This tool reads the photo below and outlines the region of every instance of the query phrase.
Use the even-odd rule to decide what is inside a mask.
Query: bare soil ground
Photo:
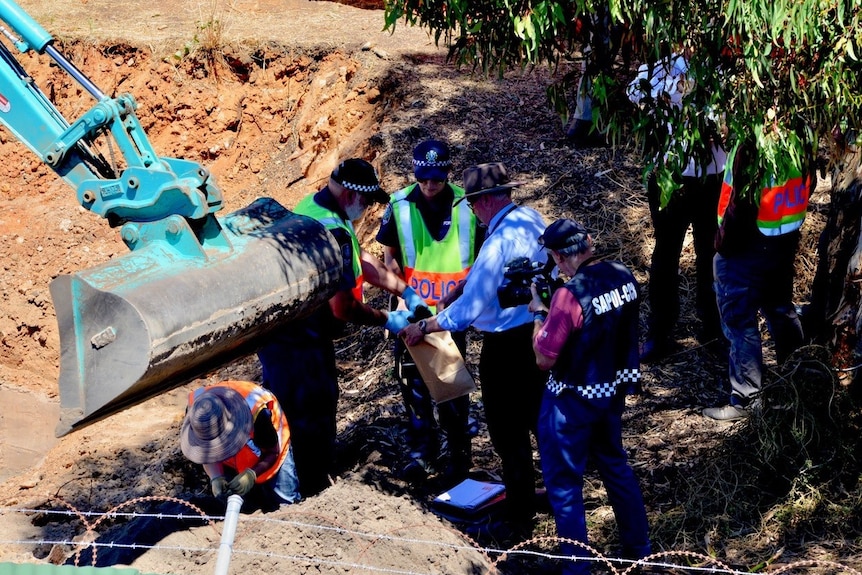
[[[477,162],[501,160],[526,184],[516,198],[539,209],[549,221],[564,214],[582,220],[592,229],[602,252],[627,262],[645,286],[652,239],[636,156],[625,150],[571,148],[564,140],[560,120],[545,107],[544,89],[552,74],[546,70],[525,70],[490,79],[452,68],[424,32],[399,25],[394,34],[384,33],[382,11],[334,3],[301,0],[213,1],[27,0],[21,4],[59,40],[58,45],[105,93],[133,93],[147,134],[161,155],[194,159],[211,169],[224,191],[228,212],[269,195],[288,207],[319,187],[339,158],[362,156],[376,163],[386,189],[393,192],[410,181],[410,149],[422,139],[436,136],[452,143],[457,171]],[[40,440],[23,461],[3,447],[0,464],[7,479],[0,487],[0,561],[131,565],[147,573],[198,573],[213,570],[221,525],[148,517],[123,519],[53,513],[70,507],[83,512],[102,512],[131,501],[120,511],[189,513],[182,500],[215,514],[203,473],[180,455],[177,434],[189,388],[227,378],[260,380],[256,358],[247,357],[187,385],[60,439],[42,458]],[[289,509],[242,516],[231,569],[307,573],[485,573],[496,559],[474,550],[469,535],[490,546],[498,543],[475,530],[457,529],[428,511],[429,498],[444,487],[434,478],[422,486],[406,485],[394,473],[404,462],[403,414],[392,374],[390,346],[378,329],[359,328],[337,343],[341,384],[339,476],[332,488]],[[860,566],[858,521],[847,521],[843,537],[818,538],[812,521],[787,529],[765,505],[755,506],[741,521],[724,513],[723,500],[692,503],[714,479],[703,470],[734,469],[732,449],[743,426],[714,423],[700,417],[698,409],[721,398],[726,366],[720,355],[695,343],[696,323],[688,293],[693,253],[687,244],[682,265],[684,308],[678,334],[680,353],[646,371],[645,394],[631,400],[626,441],[644,489],[657,550],[711,553],[742,569],[773,561],[828,559]],[[0,138],[0,387],[43,406],[42,416],[4,429],[3,446],[29,434],[48,435],[56,411],[59,340],[47,285],[53,277],[100,263],[127,251],[116,230],[76,205],[73,192],[4,129]],[[42,57],[26,55],[22,63],[70,119],[82,114],[93,103]],[[613,554],[614,520],[599,480],[591,478],[587,486],[591,535],[598,550]],[[816,198],[799,261],[800,278],[811,277],[823,195]],[[482,426],[473,443],[476,468],[490,478],[500,471]],[[496,565],[504,573],[553,572],[553,564],[506,557]],[[96,557],[65,542],[93,540],[160,546],[156,549],[100,548]],[[371,251],[380,213],[368,215],[359,230]],[[553,519],[543,513],[535,534],[554,536]],[[808,284],[802,279],[797,287],[799,302],[807,298]],[[474,416],[482,422],[481,396],[474,395]],[[536,542],[535,549],[553,550],[553,545]],[[18,409],[14,399],[2,411]]]

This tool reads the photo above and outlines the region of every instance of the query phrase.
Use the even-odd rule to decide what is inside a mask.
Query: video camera
[[[531,262],[526,256],[509,261],[504,268],[504,282],[496,289],[501,308],[510,308],[529,303],[532,299],[531,284],[535,283],[540,298],[545,305],[549,305],[553,292],[563,284],[561,279],[552,277],[551,273],[555,265],[551,258],[547,263]]]

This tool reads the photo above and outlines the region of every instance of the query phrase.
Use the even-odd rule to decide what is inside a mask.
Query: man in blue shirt
[[[532,349],[532,315],[526,304],[507,308],[501,307],[496,290],[504,282],[504,267],[513,259],[526,257],[531,261],[545,262],[546,256],[538,240],[546,227],[541,215],[533,209],[513,204],[510,191],[522,182],[511,182],[502,163],[489,163],[468,168],[463,174],[465,198],[479,219],[488,226],[487,235],[472,267],[457,295],[434,316],[410,325],[400,333],[410,345],[417,343],[428,333],[447,330],[457,332],[472,326],[484,335],[479,367],[483,402],[491,441],[502,462],[508,519],[517,536],[530,536],[535,509],[535,478],[530,432],[535,433],[539,407],[545,378],[536,365]]]

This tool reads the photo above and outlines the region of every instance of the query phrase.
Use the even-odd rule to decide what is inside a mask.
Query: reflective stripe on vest
[[[799,230],[806,216],[809,199],[810,187],[807,181],[803,179],[798,169],[791,169],[786,180],[778,184],[772,179],[765,183],[760,193],[757,218],[757,227],[764,236],[779,236]],[[733,178],[732,169],[726,169],[718,205],[718,221],[721,225],[733,193]],[[732,150],[728,157],[728,166],[732,166],[736,150]]]
[[[352,223],[343,219],[335,212],[321,206],[314,201],[313,194],[302,199],[294,210],[295,213],[313,218],[323,225],[328,230],[342,229],[348,233],[351,242],[352,252],[352,266],[354,274],[355,283],[351,290],[353,297],[360,302],[364,302],[363,287],[363,277],[361,265],[361,254],[359,242],[354,229]]]
[[[763,234],[769,236],[777,236],[799,230],[806,216],[809,197],[809,187],[799,174],[780,185],[762,189],[757,221],[758,227]]]
[[[277,435],[279,456],[275,464],[265,472],[257,476],[256,483],[263,483],[275,476],[287,457],[290,445],[290,435],[288,423],[280,405],[273,394],[268,390],[252,382],[240,381],[224,381],[205,388],[198,388],[189,394],[189,407],[202,394],[211,387],[226,387],[234,390],[242,395],[251,411],[253,422],[263,409],[269,409],[272,415],[271,421]],[[240,473],[253,466],[259,461],[261,452],[259,448],[254,444],[254,428],[247,442],[236,455],[221,462],[222,464],[235,470]]]
[[[391,202],[394,219],[398,233],[405,281],[431,306],[453,289],[465,278],[475,259],[475,248],[477,221],[471,209],[463,202],[452,208],[451,219],[453,224],[441,240],[436,241],[429,232],[416,202],[406,201],[407,196],[419,185],[415,184],[393,194]],[[450,184],[456,199],[464,195],[464,189]]]

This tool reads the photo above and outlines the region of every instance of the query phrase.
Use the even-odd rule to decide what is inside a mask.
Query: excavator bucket
[[[260,199],[247,208],[217,219],[213,216],[203,228],[193,231],[198,239],[213,237],[231,244],[191,257],[176,244],[191,235],[185,218],[168,219],[156,232],[150,229],[143,247],[91,269],[57,277],[50,286],[59,326],[61,349],[59,387],[62,413],[56,432],[58,437],[176,386],[253,349],[254,343],[279,325],[303,317],[328,300],[341,280],[341,259],[337,243],[325,228],[313,219],[291,213],[271,199]],[[123,237],[129,243],[134,230],[123,228]]]
[[[220,218],[215,215],[223,206],[222,193],[206,168],[191,160],[158,156],[135,113],[138,104],[130,93],[110,98],[53,45],[53,37],[12,0],[1,0],[0,5],[0,123],[76,191],[79,205],[120,229],[121,237],[132,252],[91,269],[55,278],[50,287],[59,326],[61,350],[59,387],[62,410],[57,436],[114,413],[168,389],[253,349],[255,342],[282,323],[301,318],[330,297],[341,280],[341,256],[335,240],[319,222],[293,214],[271,199],[260,199],[247,208]],[[15,51],[48,56],[96,101],[92,108],[70,123],[15,57]]]

